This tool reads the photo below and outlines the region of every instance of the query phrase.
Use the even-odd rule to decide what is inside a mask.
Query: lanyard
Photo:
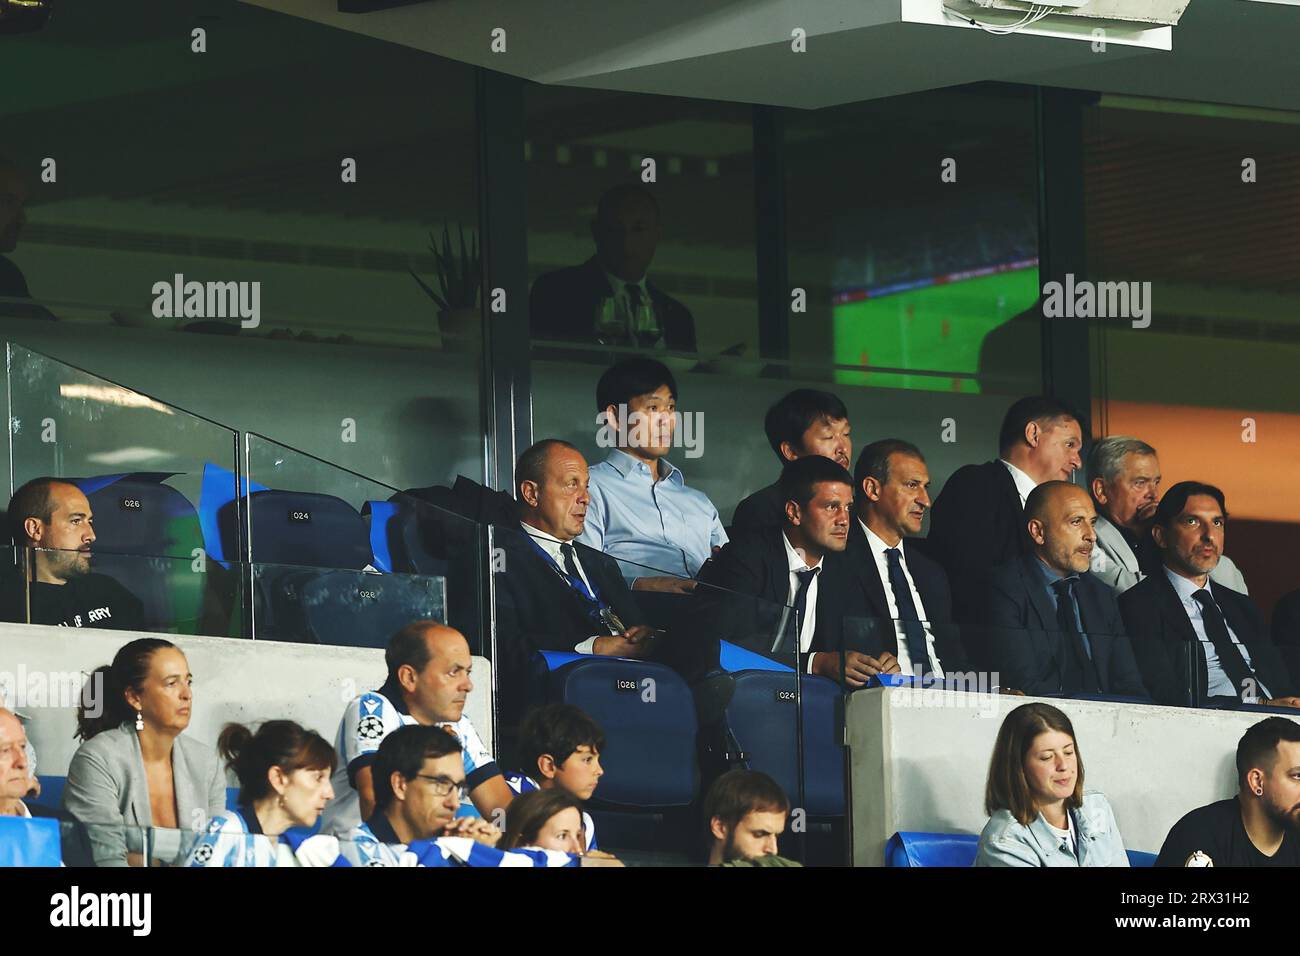
[[[525,533],[530,544],[547,563],[568,585],[588,607],[588,614],[594,619],[602,618],[601,613],[606,606],[599,591],[593,583],[589,589],[586,582],[579,576],[570,575],[548,552],[539,545],[532,535]]]

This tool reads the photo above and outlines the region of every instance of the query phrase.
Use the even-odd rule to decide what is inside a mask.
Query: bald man
[[[1097,694],[1148,699],[1113,591],[1088,573],[1096,538],[1096,511],[1086,490],[1065,481],[1054,480],[1040,484],[1027,496],[1024,517],[1031,552],[993,569],[986,582],[976,641],[989,669],[999,672],[1001,684],[1034,695],[1078,695]]]
[[[442,726],[461,743],[465,779],[461,810],[442,835],[472,835],[484,818],[495,823],[514,795],[463,708],[474,685],[471,679],[472,659],[467,641],[459,631],[432,621],[414,621],[397,631],[389,641],[385,655],[389,675],[381,689],[360,694],[347,705],[335,742],[340,764],[331,782],[336,795],[324,812],[322,828],[323,832],[344,835],[374,814],[375,799],[371,768],[383,739],[399,727],[413,724]]]
[[[13,546],[26,552],[18,556],[18,569],[7,561],[0,565],[0,621],[125,630],[143,629],[143,606],[141,601],[113,578],[92,572],[92,546],[96,540],[91,507],[85,495],[74,484],[43,476],[28,482],[15,492],[7,511]],[[25,564],[28,576],[25,582],[22,569]]]

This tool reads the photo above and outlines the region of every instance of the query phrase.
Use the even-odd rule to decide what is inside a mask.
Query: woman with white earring
[[[215,815],[190,852],[185,865],[193,867],[253,867],[299,865],[295,853],[302,843],[283,838],[292,827],[312,828],[333,794],[330,778],[338,763],[334,747],[317,733],[288,720],[272,720],[261,725],[255,734],[241,724],[227,724],[218,740],[218,750],[241,782],[237,808]],[[316,841],[334,839],[320,836]],[[332,850],[337,856],[337,840]]]
[[[171,862],[181,853],[181,831],[201,830],[213,815],[225,809],[225,779],[213,749],[183,735],[190,723],[192,707],[192,678],[185,655],[170,641],[148,638],[129,642],[118,651],[111,664],[96,668],[84,685],[78,715],[78,735],[83,742],[70,763],[62,807],[86,827],[97,866],[143,865],[145,860]],[[149,831],[151,847],[145,852],[145,831]]]

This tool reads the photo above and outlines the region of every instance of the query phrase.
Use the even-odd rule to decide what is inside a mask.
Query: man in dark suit
[[[851,525],[844,559],[851,581],[845,592],[844,656],[827,655],[819,672],[857,687],[894,660],[903,674],[932,674],[940,678],[968,668],[967,657],[951,620],[951,594],[944,569],[905,537],[919,534],[926,510],[930,507],[928,467],[919,448],[901,439],[884,439],[862,449],[854,471],[856,520]]]
[[[1209,579],[1222,554],[1227,514],[1224,496],[1218,487],[1189,480],[1172,486],[1161,500],[1154,515],[1151,532],[1163,566],[1120,596],[1120,607],[1146,683],[1157,703],[1173,705],[1218,706],[1256,703],[1277,706],[1300,706],[1288,671],[1267,636],[1262,616],[1249,597]]]
[[[637,184],[619,184],[600,197],[591,230],[597,253],[583,264],[543,274],[534,283],[529,300],[531,334],[538,339],[557,339],[694,352],[696,348],[694,318],[686,307],[647,281],[646,273],[652,262],[661,233],[659,206],[651,191]]]
[[[493,561],[496,591],[497,659],[503,713],[515,717],[526,703],[527,682],[535,653],[548,650],[637,658],[648,657],[654,638],[614,561],[596,550],[573,541],[583,529],[588,501],[588,467],[582,455],[568,442],[546,438],[523,452],[515,468],[520,524],[494,527],[494,542],[503,552],[503,568]]]
[[[818,455],[835,461],[847,470],[852,458],[851,430],[846,407],[838,397],[828,392],[812,389],[797,389],[785,395],[768,409],[763,426],[769,443],[781,464],[811,455]],[[785,520],[784,501],[777,481],[748,496],[737,505],[730,527],[736,530],[780,528]]]
[[[1096,543],[1096,511],[1086,490],[1064,481],[1046,481],[1031,491],[1025,506],[1025,526],[1032,551],[994,569],[986,581],[978,636],[973,638],[987,667],[1000,673],[1002,684],[1032,695],[1094,693],[1148,698],[1112,589],[1089,575],[1090,558]]]
[[[720,639],[790,664],[804,660],[809,671],[820,674],[825,652],[839,649],[842,618],[843,571],[827,559],[846,547],[852,500],[851,476],[842,466],[818,455],[788,462],[779,481],[786,499],[786,520],[781,528],[743,532],[731,540],[700,571],[701,584],[693,593],[688,625],[671,636],[664,660],[693,683],[719,668]]]
[[[952,588],[956,618],[960,623],[980,606],[975,586],[986,569],[1029,552],[1023,517],[1024,502],[1035,486],[1049,480],[1069,480],[1074,469],[1081,467],[1082,428],[1079,417],[1053,398],[1029,397],[1015,401],[1004,417],[999,434],[999,459],[982,464],[963,466],[948,479],[932,508],[926,549],[945,567]]]

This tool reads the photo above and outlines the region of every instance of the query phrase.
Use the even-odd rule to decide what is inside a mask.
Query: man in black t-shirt
[[[1236,761],[1241,786],[1237,796],[1190,811],[1170,830],[1156,862],[1156,866],[1300,866],[1300,723],[1275,715],[1250,727],[1239,742]]]
[[[87,497],[74,485],[54,478],[37,478],[23,485],[14,495],[7,510],[11,533],[18,555],[18,567],[6,564],[0,571],[0,619],[14,622],[131,630],[142,629],[143,603],[113,578],[91,572],[91,546],[94,541],[93,516]],[[30,583],[25,588],[24,573]]]

